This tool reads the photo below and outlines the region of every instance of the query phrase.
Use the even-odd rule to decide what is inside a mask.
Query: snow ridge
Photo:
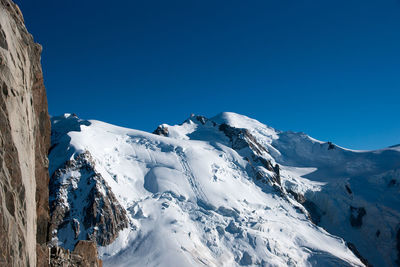
[[[399,217],[398,195],[400,182],[398,168],[399,152],[395,149],[362,153],[346,150],[334,145],[318,141],[303,134],[280,132],[250,118],[234,113],[222,113],[211,119],[193,115],[182,124],[173,126],[162,124],[154,134],[119,127],[97,121],[83,121],[72,115],[53,118],[53,148],[50,154],[50,171],[54,173],[65,161],[72,159],[84,151],[89,151],[95,163],[95,169],[103,178],[126,213],[128,223],[111,244],[100,246],[100,252],[105,266],[338,266],[365,266],[360,257],[366,257],[369,262],[382,266],[392,266],[396,260],[396,229]],[[376,211],[381,216],[385,226],[379,226],[380,233],[393,243],[385,248],[383,237],[371,245],[365,243],[372,241],[364,235],[376,235],[378,225],[371,222]],[[370,191],[372,185],[381,184],[378,198]],[[351,207],[358,211],[364,207],[366,215],[353,214]],[[369,253],[372,246],[378,244],[383,248]],[[319,226],[315,225],[310,218],[319,216]],[[354,227],[351,223],[352,214],[359,223]],[[360,166],[369,166],[363,172],[357,171]],[[387,183],[394,185],[386,190]]]

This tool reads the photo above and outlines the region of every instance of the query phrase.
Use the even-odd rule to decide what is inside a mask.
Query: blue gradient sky
[[[42,58],[49,103],[49,112],[54,115],[70,112],[87,119],[96,119],[127,127],[151,131],[160,123],[176,124],[181,122],[192,113],[201,114],[210,117],[222,111],[231,111],[247,115],[278,129],[302,131],[318,139],[332,141],[342,146],[357,149],[373,149],[400,143],[400,0],[337,0],[333,1],[307,0],[202,1],[198,0],[167,1],[163,0],[135,1],[92,1],[16,0],[24,14],[28,29],[44,47]]]

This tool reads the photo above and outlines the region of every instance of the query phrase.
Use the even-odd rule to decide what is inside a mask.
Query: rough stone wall
[[[50,265],[53,267],[102,267],[102,261],[98,259],[98,254],[96,245],[94,242],[81,240],[76,245],[73,251],[70,251],[61,247],[51,247]]]
[[[47,229],[49,217],[48,204],[48,167],[47,153],[50,143],[50,122],[47,110],[47,101],[40,62],[41,46],[35,43],[32,36],[27,32],[22,15],[18,7],[9,0],[0,0],[0,143],[0,266],[36,266],[36,253],[44,256],[48,255],[44,246],[47,239]],[[44,259],[44,263],[49,261]]]
[[[60,242],[64,248],[73,249],[79,240],[90,240],[99,245],[104,246],[113,242],[117,237],[120,231],[130,225],[125,210],[119,203],[111,189],[100,173],[96,172],[95,167],[95,163],[89,151],[83,153],[75,155],[73,159],[69,160],[61,167],[55,171],[51,178],[49,186],[50,190],[50,206],[51,216],[49,230],[52,246]]]

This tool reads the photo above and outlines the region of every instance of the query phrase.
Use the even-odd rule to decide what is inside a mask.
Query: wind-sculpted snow
[[[316,142],[321,149],[309,148],[310,143],[314,147],[313,139],[306,140],[299,134],[292,136],[301,148],[291,153],[288,133],[279,132],[256,121],[234,113],[224,113],[210,119],[199,116],[192,116],[182,124],[174,126],[164,125],[159,129],[167,129],[159,135],[119,127],[97,121],[82,121],[71,115],[53,118],[53,130],[59,134],[52,140],[55,146],[50,155],[50,169],[54,172],[66,161],[85,151],[89,151],[94,162],[95,172],[100,174],[126,212],[129,223],[127,227],[120,231],[117,239],[109,245],[98,248],[105,266],[364,266],[359,258],[351,251],[342,237],[353,243],[363,257],[370,259],[362,243],[356,243],[362,238],[354,233],[363,231],[369,223],[370,209],[364,204],[379,200],[364,197],[368,190],[365,186],[359,188],[349,177],[337,180],[327,176],[329,164],[322,164],[326,158],[329,162],[329,153],[338,153],[339,147],[329,150],[326,143]],[[356,228],[350,225],[350,204],[355,208],[365,207],[366,213],[360,220],[362,225]],[[388,189],[398,193],[399,178],[394,183],[388,178],[399,174],[386,169],[386,179],[377,174],[366,179],[380,183],[383,178],[394,185]],[[392,214],[394,223],[397,200],[389,197],[377,209]],[[314,206],[321,214],[321,223],[330,233],[312,222],[313,211],[305,203]],[[315,159],[306,159],[292,153],[301,153],[302,149],[307,150],[307,156]],[[343,158],[349,153],[356,158],[361,153],[343,150]],[[349,197],[345,185],[349,185],[353,198]],[[318,179],[311,174],[319,172],[323,175]],[[381,235],[388,235],[387,231],[382,228]],[[378,198],[385,197],[383,188]],[[378,165],[383,169],[389,165]]]

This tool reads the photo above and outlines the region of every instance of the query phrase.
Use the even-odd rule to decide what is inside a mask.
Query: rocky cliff
[[[23,17],[18,7],[12,2],[8,0],[1,0],[0,9],[0,84],[1,88],[0,99],[0,141],[1,145],[0,154],[0,240],[0,265],[15,266],[36,266],[36,249],[40,251],[47,240],[47,227],[49,218],[48,197],[48,184],[49,178],[47,168],[48,164],[47,153],[50,142],[50,122],[47,110],[47,100],[43,80],[40,58],[42,49],[40,45],[36,44],[24,25]]]
[[[50,145],[50,120],[47,109],[47,100],[40,60],[42,48],[39,44],[35,43],[33,37],[26,29],[21,11],[16,4],[9,0],[0,0],[0,241],[0,266],[100,266],[102,262],[97,259],[97,252],[96,245],[92,242],[81,242],[76,245],[73,252],[57,247],[48,248],[49,208],[49,186],[48,161],[47,155]]]
[[[100,173],[96,172],[95,163],[89,152],[85,152],[78,154],[72,159],[66,162],[52,174],[50,185],[50,205],[51,217],[49,231],[51,234],[51,243],[56,244],[61,243],[64,248],[73,249],[77,244],[79,240],[91,240],[101,246],[107,245],[113,242],[116,238],[121,230],[128,227],[128,219],[125,211],[120,205],[111,189]],[[67,238],[59,240],[60,236],[67,236]]]

